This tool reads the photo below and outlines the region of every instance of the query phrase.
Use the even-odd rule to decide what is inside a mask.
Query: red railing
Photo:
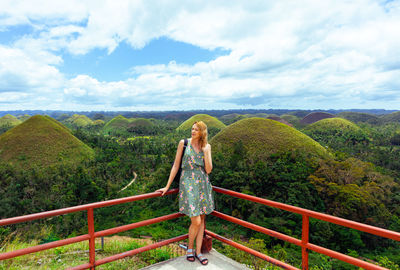
[[[133,250],[108,257],[99,260],[95,260],[95,238],[101,237],[176,218],[183,216],[183,214],[177,213],[138,222],[97,232],[94,229],[94,209],[114,205],[151,198],[159,197],[160,193],[155,192],[146,194],[89,204],[34,214],[0,220],[0,226],[2,226],[71,213],[81,211],[87,211],[88,225],[88,234],[9,252],[0,254],[0,260],[3,260],[74,243],[89,240],[89,263],[69,268],[72,269],[92,269],[96,266],[111,262],[119,259],[186,239],[188,235],[183,235]],[[216,211],[213,212],[212,215],[254,230],[291,243],[302,247],[302,269],[308,269],[308,251],[311,250],[343,261],[366,269],[387,269],[382,267],[309,243],[309,217],[322,220],[332,223],[377,235],[382,237],[400,241],[400,233],[340,218],[297,207],[260,198],[240,193],[217,187],[212,187],[216,192],[251,201],[288,211],[302,215],[302,240],[298,239],[233,217]],[[208,230],[205,230],[207,234],[218,240],[242,250],[278,266],[284,269],[299,269],[230,240]],[[175,188],[165,194],[174,194],[179,191]]]
[[[137,249],[122,253],[98,260],[95,260],[95,238],[109,235],[160,222],[177,218],[185,215],[180,213],[176,213],[163,216],[130,224],[101,231],[95,232],[94,227],[94,209],[114,205],[141,200],[160,196],[159,192],[151,193],[123,198],[94,203],[61,209],[39,213],[28,215],[4,219],[0,220],[0,226],[3,226],[13,224],[60,215],[82,211],[87,211],[88,225],[88,234],[52,242],[40,245],[4,253],[0,254],[0,261],[3,260],[58,247],[87,240],[89,241],[89,263],[73,267],[68,269],[92,269],[96,266],[111,262],[129,256],[170,244],[188,238],[187,234],[159,242],[143,247]],[[178,192],[178,189],[174,189],[167,192],[166,194],[174,194]]]
[[[213,212],[212,215],[268,235],[291,243],[302,247],[302,269],[309,269],[308,262],[308,251],[310,250],[366,269],[376,270],[387,269],[350,256],[309,243],[309,217],[314,218],[372,234],[397,241],[400,241],[400,233],[360,223],[329,215],[289,205],[237,192],[217,187],[212,187],[216,192],[266,205],[302,215],[302,240],[271,230],[262,227],[233,217],[216,211]],[[263,254],[236,246],[231,241],[208,231],[209,235],[219,240],[243,250],[283,268],[284,269],[299,269],[292,266],[285,265],[281,262],[276,262],[267,257]]]

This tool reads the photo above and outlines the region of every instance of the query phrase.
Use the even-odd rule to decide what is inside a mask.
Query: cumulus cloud
[[[292,108],[336,108],[379,107],[393,109],[400,100],[400,37],[400,5],[398,1],[386,2],[369,0],[345,1],[223,1],[153,1],[98,1],[37,1],[33,4],[22,1],[3,1],[0,5],[0,31],[7,31],[8,27],[15,25],[31,25],[35,30],[8,46],[0,45],[0,92],[8,93],[10,102],[15,99],[15,92],[27,95],[33,93],[58,100],[58,106],[67,106],[116,109],[121,108],[172,109],[177,107],[186,109],[197,108],[261,107]],[[151,41],[161,37],[187,43],[208,50],[223,49],[228,53],[206,62],[199,62],[192,65],[177,63],[173,61],[168,64],[134,66],[129,70],[131,78],[121,81],[108,81],[83,74],[68,79],[58,70],[63,64],[63,53],[67,52],[78,57],[97,49],[105,49],[110,56],[122,41],[139,51]]]

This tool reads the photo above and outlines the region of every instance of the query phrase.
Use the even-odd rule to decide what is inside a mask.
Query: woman
[[[167,184],[165,187],[156,191],[162,192],[162,196],[167,192],[179,168],[180,162],[182,158],[182,169],[179,187],[179,211],[184,214],[190,217],[191,223],[189,230],[189,240],[187,254],[187,260],[193,262],[197,258],[202,265],[207,265],[208,261],[201,252],[201,248],[205,226],[205,215],[211,213],[214,209],[214,203],[212,195],[212,187],[210,183],[208,175],[212,169],[211,147],[207,140],[207,127],[204,122],[200,121],[193,124],[191,132],[191,139],[188,140],[188,145],[182,156],[182,152],[184,145],[184,140],[180,141],[178,147],[174,164],[171,170]],[[194,244],[194,240],[196,240],[196,251],[193,250]]]

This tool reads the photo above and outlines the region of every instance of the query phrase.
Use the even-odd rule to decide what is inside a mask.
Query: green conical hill
[[[69,118],[65,120],[65,122],[75,127],[86,127],[93,124],[93,121],[85,115],[74,114],[74,115]]]
[[[105,124],[104,120],[98,119],[96,120],[94,120],[93,123],[94,126],[103,126]]]
[[[36,115],[30,118],[21,124],[8,131],[0,136],[0,160],[4,162],[9,162],[25,168],[35,166],[43,167],[60,163],[77,163],[93,158],[94,154],[93,150],[71,134],[67,128],[49,116]]]
[[[298,151],[305,152],[314,156],[321,157],[328,157],[329,153],[318,143],[299,131],[293,128],[279,122],[273,120],[261,118],[247,118],[239,121],[225,128],[212,138],[211,143],[214,152],[222,153],[225,155],[229,155],[233,153],[233,149],[236,144],[241,142],[246,150],[249,159],[254,160],[267,158],[272,154],[293,151]]]
[[[16,117],[12,115],[8,114],[0,118],[0,126],[15,126],[21,123],[23,122]]]
[[[194,122],[198,121],[202,121],[207,125],[208,129],[212,128],[221,129],[225,128],[225,124],[224,124],[219,120],[216,118],[206,114],[198,114],[196,115],[195,115],[190,118],[182,123],[177,129],[178,130],[189,130],[191,129]]]
[[[106,123],[104,127],[103,128],[104,132],[107,133],[113,132],[126,131],[128,127],[129,123],[133,120],[128,119],[121,115],[118,115]]]
[[[285,115],[281,115],[280,117],[288,122],[294,126],[298,126],[300,121],[300,120],[297,116],[288,114],[283,114]]]
[[[247,118],[245,116],[240,114],[235,113],[224,115],[218,118],[226,125],[228,125],[238,121],[242,119]]]
[[[382,115],[381,118],[384,122],[400,122],[400,111],[396,111],[398,112],[394,112],[389,114]]]
[[[145,128],[153,127],[154,125],[149,119],[141,118],[137,118],[133,120],[128,124],[128,127],[136,127],[134,128],[147,127]]]
[[[341,118],[327,118],[316,122],[308,126],[304,129],[304,133],[308,135],[315,140],[320,142],[331,143],[342,141],[343,142],[359,142],[364,141],[369,139],[362,129],[355,124],[345,119]]]
[[[324,112],[312,112],[305,116],[300,122],[300,123],[305,125],[307,124],[311,124],[323,119],[328,118],[332,118],[336,116],[330,113]]]
[[[378,116],[366,113],[352,112],[342,112],[338,114],[338,117],[340,117],[348,120],[355,123],[362,122],[364,122],[372,124],[379,124],[381,121]]]
[[[31,116],[27,114],[23,115],[18,116],[18,119],[23,122],[29,119]]]

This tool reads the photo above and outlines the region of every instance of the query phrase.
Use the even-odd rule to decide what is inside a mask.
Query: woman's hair
[[[208,136],[207,125],[202,121],[195,121],[193,125],[195,124],[198,128],[200,132],[200,138],[199,140],[201,147],[205,147],[207,145],[208,141]]]

